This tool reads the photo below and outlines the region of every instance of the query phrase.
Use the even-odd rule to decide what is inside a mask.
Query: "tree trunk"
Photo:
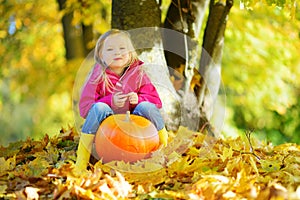
[[[87,25],[82,25],[82,33],[84,48],[84,52],[85,56],[89,54],[87,53],[91,53],[89,52],[95,47],[92,45],[93,37],[94,39],[93,30],[93,26],[91,25],[85,26]]]
[[[169,66],[173,68],[184,67],[183,75],[185,84],[183,88],[177,92],[181,93],[182,121],[182,125],[186,126],[193,130],[201,128],[206,124],[210,124],[211,119],[214,111],[214,104],[217,98],[221,79],[221,63],[224,35],[226,24],[226,20],[233,2],[229,0],[225,4],[220,1],[216,3],[212,0],[210,3],[209,14],[203,39],[203,45],[201,50],[197,42],[200,34],[205,12],[209,2],[208,0],[172,0],[163,26],[181,32],[176,38],[164,37],[164,42],[165,48],[172,45],[182,49],[179,49],[180,54],[165,51],[167,61]],[[200,73],[201,79],[198,84],[192,83]]]
[[[64,40],[65,41],[66,55],[67,60],[83,57],[87,54],[85,54],[85,49],[83,41],[82,32],[82,30],[80,26],[74,26],[72,25],[73,13],[66,13],[63,17],[62,19]],[[66,0],[58,0],[59,5],[59,9],[62,10],[65,8],[65,4]]]
[[[186,60],[185,42],[183,35],[188,32],[188,24],[187,19],[191,18],[189,6],[186,0],[172,0],[171,4],[170,4],[168,9],[166,18],[164,22],[164,28],[173,30],[177,31],[182,34],[173,34],[171,38],[169,33],[165,31],[163,39],[165,51],[165,55],[168,66],[174,69],[179,68],[183,65],[185,65]],[[177,52],[169,51],[169,49],[174,49],[178,50]],[[171,74],[175,76],[177,74]]]
[[[176,131],[180,123],[180,118],[178,113],[180,110],[179,105],[178,96],[169,78],[169,74],[164,55],[161,33],[159,28],[161,25],[161,15],[160,4],[155,0],[140,1],[118,0],[112,0],[112,28],[116,28],[126,30],[131,34],[131,38],[138,53],[140,58],[144,61],[144,69],[157,89],[163,103],[163,109],[162,111],[167,129]]]
[[[166,60],[169,66],[174,69],[182,68],[178,70],[185,69],[181,74],[174,70],[171,71],[171,76],[173,76],[175,85],[184,80],[184,85],[177,87],[178,92],[181,98],[181,125],[185,126],[192,130],[199,130],[200,110],[198,106],[198,101],[191,86],[191,84],[194,74],[194,69],[198,69],[198,62],[200,59],[200,48],[198,43],[198,39],[200,34],[200,30],[202,26],[206,8],[208,5],[208,0],[193,0],[189,1],[185,0],[172,0],[168,10],[166,18],[164,23],[164,27],[178,32],[178,34],[169,34],[169,31],[165,31],[164,44]]]
[[[112,28],[118,28],[124,30],[128,30],[145,27],[160,27],[161,19],[161,15],[160,4],[155,0],[146,0],[148,1],[138,0],[133,1],[131,0],[112,0]]]
[[[209,1],[205,0],[172,0],[168,10],[166,18],[164,22],[164,28],[170,29],[182,33],[177,35],[177,37],[171,38],[164,37],[164,46],[170,46],[174,45],[175,46],[180,47],[180,55],[186,55],[184,34],[185,34],[192,40],[196,40],[199,36],[205,14],[206,9]],[[171,52],[165,51],[166,59],[169,66],[173,68],[180,67],[181,64],[185,65],[186,59]],[[189,47],[189,50],[193,50],[195,46],[192,48]]]
[[[200,73],[202,76],[201,83],[201,87],[197,94],[199,101],[199,105],[201,109],[201,116],[202,114],[200,125],[201,127],[206,123],[210,121],[214,112],[215,101],[216,101],[220,85],[221,79],[221,65],[222,53],[224,42],[224,35],[226,27],[226,24],[229,12],[233,4],[233,0],[227,0],[226,3],[220,1],[220,2],[215,3],[215,1],[211,0],[210,4],[208,20],[204,34],[203,43],[203,50],[201,55],[200,66]]]

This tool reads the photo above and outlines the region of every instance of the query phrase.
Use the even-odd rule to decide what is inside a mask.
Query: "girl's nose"
[[[115,51],[115,55],[120,55],[120,50],[116,49]]]

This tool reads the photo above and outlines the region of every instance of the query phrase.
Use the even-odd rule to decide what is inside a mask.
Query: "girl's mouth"
[[[113,60],[117,61],[118,60],[122,60],[122,58],[114,58]]]

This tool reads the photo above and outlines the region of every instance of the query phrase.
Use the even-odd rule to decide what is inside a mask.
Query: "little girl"
[[[162,106],[158,93],[148,77],[141,68],[143,62],[139,60],[131,41],[129,33],[116,29],[112,29],[101,36],[97,42],[94,55],[96,62],[92,72],[83,88],[80,99],[79,104],[80,115],[86,119],[82,129],[77,154],[76,166],[80,169],[85,169],[89,160],[93,141],[98,128],[102,121],[109,116],[118,113],[125,113],[129,110],[133,114],[145,117],[152,122],[157,129],[162,145],[167,145],[168,134],[165,128],[164,122],[159,110]]]

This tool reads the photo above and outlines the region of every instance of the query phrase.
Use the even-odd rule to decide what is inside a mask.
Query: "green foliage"
[[[291,20],[288,12],[282,10],[276,7],[269,7],[267,8],[257,8],[252,11],[241,10],[234,8],[231,13],[227,28],[223,61],[223,78],[227,91],[228,105],[234,113],[231,117],[237,127],[243,129],[254,128],[261,135],[275,143],[279,143],[290,141],[299,143],[300,121],[299,99],[300,83],[299,79],[300,71],[299,50],[300,46],[299,33],[300,25],[299,21]]]
[[[256,7],[261,7],[272,6],[276,7],[280,9],[284,9],[290,16],[293,20],[296,16],[297,4],[296,0],[265,0],[261,1],[257,0],[241,0],[240,2],[240,6],[241,8],[245,8],[249,10],[254,10],[258,8]]]
[[[55,126],[57,131],[65,122],[71,122],[71,115],[63,113],[70,110],[72,105],[64,104],[64,109],[60,114],[56,113],[53,116],[53,107],[52,102],[55,97],[58,103],[61,99],[57,98],[65,94],[65,91],[72,89],[71,78],[74,74],[71,74],[71,69],[65,68],[64,49],[64,43],[62,35],[61,15],[58,11],[56,1],[52,1],[44,2],[21,1],[17,2],[13,1],[3,1],[0,8],[3,15],[0,20],[1,34],[0,50],[1,51],[0,61],[1,65],[0,72],[0,126],[2,129],[2,135],[0,144],[5,144],[6,141],[12,141],[30,136],[36,131],[42,129],[39,126],[43,124],[43,131],[49,131],[48,127],[52,126],[55,120],[60,123],[59,127]],[[66,75],[64,78],[58,74]]]

